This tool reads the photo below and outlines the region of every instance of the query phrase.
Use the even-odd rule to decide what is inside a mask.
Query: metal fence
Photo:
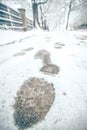
[[[20,30],[28,30],[33,28],[33,22],[27,18],[26,18],[25,14],[25,10],[24,9],[20,9],[20,12],[18,9],[18,11],[13,9],[2,3],[0,3],[0,29],[5,29]]]

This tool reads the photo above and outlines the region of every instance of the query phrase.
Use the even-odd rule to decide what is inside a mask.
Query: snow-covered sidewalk
[[[54,84],[55,90],[55,100],[50,110],[47,114],[44,120],[40,122],[33,127],[32,128],[28,128],[28,130],[87,130],[87,36],[86,32],[45,32],[41,31],[25,32],[27,33],[19,32],[19,33],[8,31],[10,32],[0,32],[0,67],[0,130],[18,130],[17,126],[15,126],[13,115],[14,111],[13,106],[15,99],[16,94],[20,87],[23,83],[26,80],[30,77],[44,78],[45,79],[49,82]],[[36,53],[42,49],[44,49],[50,52],[51,56],[52,63],[60,67],[60,71],[59,74],[53,75],[47,75],[39,71],[42,66],[42,62],[40,59],[36,59],[34,58]],[[14,40],[14,44],[9,44],[7,43],[12,43]]]

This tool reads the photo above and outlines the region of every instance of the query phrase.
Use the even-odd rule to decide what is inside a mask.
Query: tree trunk
[[[69,19],[71,11],[72,4],[72,0],[70,0],[69,6],[68,9],[67,17],[66,22],[66,26],[65,28],[67,31],[69,23]]]
[[[33,3],[32,7],[33,11],[33,24],[35,28],[36,26],[36,21],[38,24],[38,4],[37,3]]]

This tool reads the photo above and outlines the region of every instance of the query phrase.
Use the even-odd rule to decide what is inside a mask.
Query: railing
[[[33,22],[30,20],[26,18],[25,14],[25,10],[23,9],[19,9],[19,11],[17,11],[9,7],[4,4],[0,3],[0,29],[6,29],[21,30],[25,30],[25,31],[33,28]]]
[[[33,24],[32,20],[27,19],[27,27],[31,29],[34,27]]]

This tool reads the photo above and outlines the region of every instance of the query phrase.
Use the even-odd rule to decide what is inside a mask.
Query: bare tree
[[[50,4],[48,2],[45,6],[44,4],[39,6],[39,12],[40,18],[39,19],[41,24],[41,28],[45,30],[49,30],[47,24],[47,16]]]
[[[38,6],[44,4],[48,2],[48,0],[40,2],[35,1],[37,0],[32,0],[32,4],[33,16],[33,24],[35,28],[37,23],[40,27],[40,25],[38,15]]]

